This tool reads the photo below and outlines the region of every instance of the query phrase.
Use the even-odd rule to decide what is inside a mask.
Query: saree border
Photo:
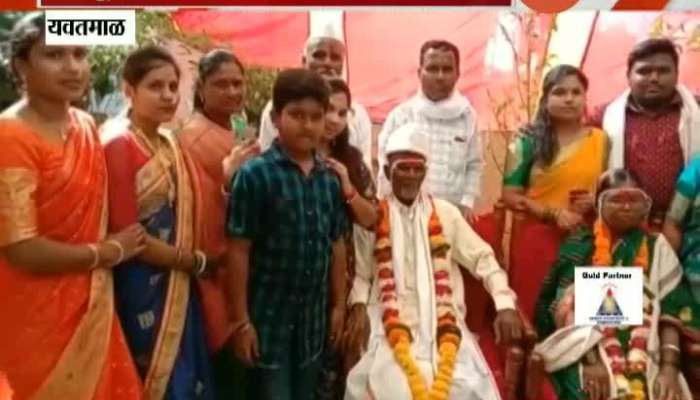
[[[190,293],[190,275],[182,271],[171,271],[168,286],[162,319],[150,365],[144,384],[144,400],[160,400],[164,398],[170,379],[171,373],[176,361],[179,350],[186,319]],[[165,132],[159,133],[166,138],[171,150],[174,154],[177,177],[176,224],[176,235],[175,246],[182,249],[193,250],[193,211],[192,207],[193,197],[190,179],[185,165],[183,156],[175,139]]]
[[[93,398],[103,373],[112,338],[111,334],[115,320],[114,289],[111,269],[99,268],[91,271],[90,293],[87,310],[66,347],[63,351],[56,365],[36,392],[31,396],[31,400],[47,400],[64,399],[89,400]],[[102,239],[107,235],[108,207],[106,184],[105,180],[103,194],[103,205],[98,238]]]

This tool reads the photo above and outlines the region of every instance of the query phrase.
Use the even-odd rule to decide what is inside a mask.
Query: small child
[[[316,154],[315,147],[324,131],[325,115],[329,102],[329,88],[320,76],[303,68],[280,72],[273,89],[273,121],[279,132],[279,136],[268,151],[243,165],[236,175],[231,192],[226,229],[229,238],[227,292],[233,332],[233,346],[237,357],[251,368],[248,385],[250,398],[261,400],[274,399],[308,400],[312,397],[317,381],[324,342],[327,338],[335,346],[339,345],[345,313],[345,277],[346,257],[343,234],[349,228],[342,190],[337,176]]]

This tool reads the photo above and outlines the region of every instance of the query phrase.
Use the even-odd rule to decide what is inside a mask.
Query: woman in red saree
[[[180,147],[171,133],[159,126],[173,118],[179,101],[179,69],[173,56],[162,47],[148,46],[136,50],[129,54],[123,66],[122,77],[131,106],[127,114],[105,122],[102,133],[109,178],[109,193],[110,205],[109,230],[117,230],[134,223],[140,223],[145,229],[145,249],[139,256],[114,268],[115,296],[119,314],[129,346],[139,373],[144,381],[144,391],[146,400],[212,400],[214,396],[202,314],[200,291],[195,281],[209,270],[208,257],[194,245],[193,199],[191,181]]]
[[[195,229],[194,233],[195,247],[203,249],[214,265],[219,265],[226,249],[226,239],[224,233],[224,224],[226,216],[227,188],[233,174],[243,162],[261,152],[256,140],[248,144],[241,139],[254,139],[251,129],[247,129],[244,106],[245,90],[245,71],[243,65],[234,54],[226,50],[216,49],[201,57],[198,69],[199,73],[192,116],[187,120],[177,135],[191,179],[193,192]],[[208,348],[213,355],[213,372],[218,398],[241,398],[245,385],[244,379],[238,379],[243,370],[234,358],[232,352],[225,346],[230,334],[227,312],[223,295],[224,269],[218,267],[212,279],[199,279],[199,286],[201,290]]]
[[[105,237],[107,218],[105,161],[92,117],[68,105],[82,96],[89,79],[89,67],[86,48],[77,46],[45,46],[43,38],[45,21],[43,13],[27,15],[13,30],[12,65],[24,90],[25,97],[0,115],[0,279],[0,370],[6,374],[15,400],[32,399],[128,400],[141,398],[141,386],[115,311],[111,267],[122,260],[129,259],[143,249],[143,230],[132,225],[111,237]]]

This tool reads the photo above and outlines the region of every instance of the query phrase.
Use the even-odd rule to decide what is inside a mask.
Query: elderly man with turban
[[[386,146],[386,164],[383,171],[391,184],[391,194],[380,203],[380,220],[374,232],[356,230],[356,273],[349,299],[350,306],[348,348],[367,347],[360,360],[349,373],[345,398],[349,400],[372,398],[376,400],[445,399],[471,399],[494,400],[500,398],[492,375],[473,336],[464,324],[465,306],[460,268],[464,268],[482,282],[494,301],[498,313],[495,326],[498,339],[505,342],[518,340],[521,334],[520,320],[515,310],[515,295],[509,287],[506,274],[497,263],[492,249],[474,233],[456,206],[447,201],[431,197],[422,188],[429,164],[427,138],[414,123],[401,126],[390,136]]]

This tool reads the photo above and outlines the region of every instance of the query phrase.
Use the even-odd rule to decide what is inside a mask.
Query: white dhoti
[[[384,330],[381,319],[381,305],[373,305],[368,307],[370,317],[371,333],[367,351],[358,363],[349,373],[346,387],[345,400],[411,400],[412,398],[406,375],[394,358],[394,353],[384,334]],[[454,400],[500,400],[498,389],[492,374],[473,335],[467,329],[464,323],[460,321],[460,327],[463,335],[457,357],[449,399]],[[414,341],[411,347],[411,353],[422,373],[426,384],[430,388],[439,359],[435,347],[435,337],[420,337],[416,330],[412,330]],[[462,315],[458,320],[463,321]]]

